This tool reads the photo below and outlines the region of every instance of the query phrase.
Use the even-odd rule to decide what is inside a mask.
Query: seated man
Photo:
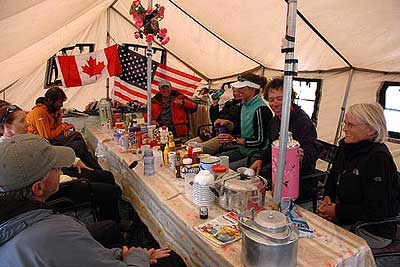
[[[61,88],[53,87],[46,91],[44,99],[40,100],[38,104],[34,106],[31,112],[27,115],[28,131],[31,133],[39,135],[49,140],[52,144],[57,145],[69,146],[69,147],[73,148],[77,156],[89,167],[95,169],[101,169],[101,168],[96,159],[90,153],[82,136],[79,132],[71,131],[75,129],[72,124],[64,123],[62,122],[61,111],[63,104],[67,99],[66,95]]]
[[[292,134],[293,138],[299,142],[304,154],[301,162],[300,175],[305,175],[314,172],[316,162],[318,158],[318,149],[315,142],[317,137],[317,133],[313,123],[306,113],[298,106],[293,103],[295,94],[293,90],[290,112],[289,130]],[[266,87],[264,98],[268,100],[269,104],[275,115],[271,120],[268,129],[271,142],[275,140],[279,139],[279,135],[282,111],[283,91],[283,78],[275,78],[270,81]],[[271,180],[272,175],[271,160],[271,143],[266,150],[261,154],[260,159],[256,160],[251,166],[259,174]],[[316,181],[300,182],[300,190],[299,199],[304,198],[310,198],[312,191],[316,186]]]
[[[159,126],[167,126],[169,131],[173,132],[174,136],[178,137],[187,136],[189,132],[188,124],[188,117],[187,112],[195,112],[198,105],[185,96],[177,91],[172,89],[170,82],[166,80],[161,80],[159,86],[159,92],[152,99],[152,119],[152,124]],[[147,119],[147,112],[144,117]]]
[[[102,170],[94,170],[86,166],[79,158],[75,158],[73,166],[66,168],[62,168],[63,174],[63,182],[69,181],[78,178],[85,178],[91,181],[91,189],[94,195],[95,200],[99,208],[99,219],[104,220],[112,220],[120,224],[121,219],[119,211],[119,201],[123,192],[116,183],[113,174],[110,172]],[[27,133],[26,112],[21,109],[17,106],[10,104],[1,108],[0,109],[0,143],[13,136]],[[72,183],[71,185],[53,195],[53,199],[61,197],[67,197],[74,201],[77,204],[90,200],[90,187],[85,183]]]
[[[50,145],[47,141],[38,136],[27,134],[10,137],[0,144],[0,196],[0,250],[1,266],[5,267],[24,266],[36,267],[49,266],[94,266],[98,267],[107,266],[148,266],[152,263],[156,263],[158,259],[167,257],[170,251],[167,249],[149,250],[138,248],[106,249],[92,237],[84,225],[72,217],[63,215],[55,214],[44,208],[44,203],[47,198],[58,190],[60,168],[71,165],[75,157],[73,150],[67,147],[59,147]]]
[[[266,148],[268,144],[267,131],[267,127],[268,123],[272,117],[272,113],[271,111],[259,94],[260,90],[266,85],[266,78],[251,74],[245,74],[247,75],[239,76],[238,81],[232,84],[232,87],[238,89],[244,101],[241,110],[240,124],[241,130],[240,138],[237,139],[230,134],[219,134],[218,138],[221,144],[229,144],[238,145],[239,147],[233,150],[220,154],[229,156],[230,166],[231,169],[235,170],[240,167],[249,166],[254,160],[258,158],[261,150]]]
[[[218,134],[218,128],[222,127],[226,132],[236,137],[240,136],[240,116],[242,105],[242,101],[243,99],[241,94],[237,88],[233,88],[233,96],[234,98],[224,103],[223,107],[220,111],[218,101],[219,103],[220,97],[213,101],[210,107],[209,112],[210,119]],[[203,147],[203,152],[209,154],[214,155],[220,152],[220,143],[217,137],[214,137],[208,140],[204,141],[199,137],[188,140],[202,143]]]

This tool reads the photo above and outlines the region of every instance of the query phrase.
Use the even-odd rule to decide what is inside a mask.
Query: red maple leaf
[[[81,66],[82,68],[82,72],[83,72],[89,75],[89,78],[95,75],[97,80],[97,75],[100,75],[105,67],[104,61],[100,62],[97,63],[97,62],[96,58],[92,58],[91,55],[88,61],[87,59],[87,65],[83,66]]]

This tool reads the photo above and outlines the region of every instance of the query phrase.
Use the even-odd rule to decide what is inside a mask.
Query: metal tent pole
[[[343,98],[342,106],[341,107],[341,111],[337,127],[334,142],[334,144],[337,145],[340,135],[342,128],[342,123],[344,119],[345,113],[348,97],[349,92],[352,80],[353,74],[353,68],[351,68],[349,74],[348,79],[346,87],[345,94]]]
[[[151,109],[151,94],[152,74],[152,43],[151,41],[147,43],[146,55],[147,59],[147,116],[148,114],[147,124],[148,128],[150,128],[152,119],[151,114],[152,114]],[[148,9],[152,9],[152,0],[148,0]]]
[[[106,43],[107,47],[111,46],[110,45],[110,40],[109,36],[110,28],[110,8],[108,8],[107,11],[107,26]],[[109,77],[106,80],[106,98],[109,99],[110,95],[109,86],[110,82],[108,81],[110,80]]]
[[[279,207],[281,199],[281,194],[283,179],[285,164],[288,136],[288,132],[290,113],[292,86],[293,76],[297,75],[297,64],[298,60],[294,58],[295,37],[297,4],[297,0],[288,0],[286,35],[282,47],[281,52],[285,54],[284,81],[282,110],[280,131],[278,165],[275,182],[273,200],[275,206]]]

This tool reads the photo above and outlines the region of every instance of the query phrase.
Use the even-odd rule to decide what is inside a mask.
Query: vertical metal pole
[[[148,115],[147,126],[150,127],[152,119],[151,112],[151,94],[152,74],[152,42],[148,42],[146,51],[147,61],[147,113]],[[148,0],[148,9],[152,9],[152,0]]]
[[[288,131],[290,116],[292,85],[293,76],[297,74],[297,61],[294,57],[295,36],[296,24],[297,0],[288,0],[287,24],[286,29],[286,34],[282,51],[285,55],[284,79],[283,98],[281,121],[280,129],[279,146],[278,166],[275,180],[273,200],[275,206],[279,206],[281,199],[281,193],[286,159],[286,155],[288,136]]]
[[[336,146],[339,140],[342,128],[342,123],[344,119],[345,113],[348,97],[349,92],[352,80],[353,74],[353,69],[350,69],[350,70],[346,87],[345,94],[343,98],[342,106],[341,107],[341,111],[337,127],[334,142],[334,143]]]
[[[110,8],[108,8],[107,11],[107,26],[106,43],[107,47],[111,46],[110,45],[109,35],[110,29]],[[111,79],[107,78],[106,81],[106,98],[109,99],[110,94],[109,90],[109,86],[110,82],[108,81]]]

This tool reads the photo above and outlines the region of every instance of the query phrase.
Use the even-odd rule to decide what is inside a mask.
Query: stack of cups
[[[214,176],[207,170],[202,170],[195,176],[193,186],[193,201],[196,205],[203,206],[211,206],[215,200],[215,196],[213,192],[210,190],[210,186],[213,186],[214,182]]]

